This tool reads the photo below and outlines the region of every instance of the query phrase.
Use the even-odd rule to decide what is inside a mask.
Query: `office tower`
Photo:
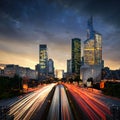
[[[48,71],[47,67],[48,59],[47,49],[47,45],[45,44],[40,44],[39,47],[39,58],[40,70],[40,74],[45,76],[46,74],[47,76]]]
[[[35,65],[35,69],[37,72],[37,80],[41,79],[40,78],[40,64],[36,64],[38,65]]]
[[[95,64],[98,65],[102,65],[102,35],[98,33],[95,33]]]
[[[54,61],[51,59],[49,59],[48,62],[48,75],[54,77]]]
[[[90,65],[101,65],[102,61],[102,35],[98,33],[95,31],[94,32],[93,25],[92,16],[88,21],[87,37],[87,40],[84,41],[84,60],[85,64]]]
[[[95,50],[94,43],[94,39],[89,39],[85,41],[84,42],[84,60],[85,64],[92,65],[96,64],[95,63]]]
[[[94,81],[95,82],[99,82],[101,80],[101,76],[102,62],[102,35],[95,31],[93,27],[93,19],[92,17],[88,20],[87,33],[87,40],[84,41],[84,64],[81,68],[82,74],[81,74],[84,84],[88,78],[92,77]]]
[[[71,59],[69,60],[67,60],[67,73],[72,73],[72,63]]]
[[[78,75],[80,75],[81,59],[81,39],[77,38],[73,38],[75,39],[72,39],[72,73],[74,73]]]

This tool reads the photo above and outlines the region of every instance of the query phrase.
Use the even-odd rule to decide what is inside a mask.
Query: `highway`
[[[112,118],[112,114],[110,110],[110,106],[114,104],[115,105],[120,105],[120,100],[114,99],[111,98],[113,97],[109,97],[92,91],[84,89],[84,88],[77,87],[73,85],[69,84],[65,84],[65,85],[70,93],[73,97],[76,102],[77,102],[77,104],[81,110],[82,111],[83,119],[94,120],[102,120],[100,119],[104,120],[109,119],[111,120]]]
[[[51,84],[49,85],[48,85],[36,91],[31,93],[32,94],[29,94],[24,97],[20,99],[15,103],[10,105],[10,108],[9,115],[14,117],[14,120],[29,120],[39,106],[40,108],[44,102],[46,97],[47,97],[49,93],[55,85],[56,84]]]
[[[120,113],[116,113],[113,117],[113,113],[111,111],[111,106],[120,106],[120,99],[113,98],[108,96],[106,96],[96,91],[96,90],[81,88],[72,84],[62,83],[63,84],[58,84],[54,83],[56,84],[51,84],[43,86],[40,89],[33,92],[29,93],[24,96],[16,98],[10,99],[7,103],[6,101],[4,105],[6,104],[10,109],[8,113],[8,116],[12,116],[14,120],[63,120],[119,120],[119,116],[117,115]],[[3,101],[1,103],[0,101],[0,105],[2,105]]]
[[[74,120],[70,106],[67,98],[66,92],[63,86],[64,85],[57,85],[55,91],[51,105],[49,111],[48,115],[47,120]]]

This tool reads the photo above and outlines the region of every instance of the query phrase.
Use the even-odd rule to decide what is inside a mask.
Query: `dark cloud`
[[[57,52],[61,54],[58,56],[62,59],[64,56],[63,52],[65,48],[66,49],[66,53],[70,53],[70,50],[67,49],[71,46],[70,45],[71,39],[75,37],[80,37],[83,42],[86,38],[86,34],[87,22],[88,17],[92,15],[95,16],[94,25],[95,30],[99,32],[103,35],[103,55],[105,59],[109,59],[119,61],[120,57],[118,54],[119,54],[120,49],[119,45],[120,43],[119,39],[120,37],[119,32],[120,34],[120,13],[120,2],[117,0],[111,0],[107,1],[103,0],[0,0],[0,38],[1,44],[0,42],[1,50],[2,50],[13,53],[23,54],[25,52],[26,48],[20,50],[24,43],[24,47],[25,46],[30,44],[34,45],[29,48],[38,46],[38,44],[42,44],[45,43],[50,45],[50,47],[51,51],[56,48],[56,53],[55,53],[57,57]],[[15,52],[14,53],[14,48],[9,45],[10,44],[6,45],[9,41],[13,42],[19,46],[17,51]],[[31,48],[27,51],[31,53]],[[39,48],[35,48],[36,52]],[[19,45],[19,43],[22,43],[22,45]],[[2,42],[5,41],[4,45]],[[62,53],[59,52],[62,51]]]
[[[32,29],[37,26],[37,27],[44,28],[45,28],[47,24],[49,28],[49,21],[50,21],[60,15],[56,13],[62,10],[58,8],[60,7],[58,6],[56,10],[56,6],[53,4],[51,5],[46,2],[47,1],[42,0],[38,1],[40,0],[11,0],[13,1],[5,0],[1,0],[0,3],[0,34],[4,36],[20,38],[24,37],[28,36],[27,33],[31,34]]]
[[[64,6],[64,7],[71,8],[75,10],[79,13],[81,14],[85,14],[89,15],[98,16],[102,17],[105,21],[109,23],[113,23],[116,27],[117,26],[119,25],[120,27],[120,13],[119,15],[120,11],[120,1],[116,0],[111,0],[107,1],[103,0],[50,0],[51,2],[55,2]]]
[[[37,26],[43,29],[49,27],[56,26],[56,28],[60,26],[71,29],[75,28],[76,16],[77,13],[79,16],[83,15],[91,16],[89,15],[97,16],[101,17],[106,23],[110,23],[113,24],[119,28],[120,24],[120,8],[119,6],[120,2],[117,0],[111,0],[107,1],[101,0],[11,0],[13,1],[7,0],[1,0],[0,3],[0,22],[1,20],[0,27],[0,34],[2,35],[6,35],[14,37],[15,35],[18,37],[27,36],[27,35],[26,31],[31,33],[30,29],[32,29]],[[30,28],[27,26],[31,26]],[[72,27],[67,27],[70,26]]]
[[[55,3],[50,3],[49,1],[43,0],[18,0],[12,0],[12,2],[11,2],[8,0],[1,0],[0,3],[0,21],[1,19],[0,28],[0,37],[12,38],[14,40],[26,41],[27,40],[31,41],[41,39],[45,41],[49,41],[54,42],[57,44],[61,43],[61,44],[67,43],[66,40],[64,40],[68,35],[67,33],[65,36],[66,31],[70,32],[70,34],[72,34],[74,30],[74,28],[79,31],[79,29],[81,26],[81,20],[78,20],[76,19],[77,15],[75,12],[69,9],[69,10],[60,5],[58,5]],[[76,22],[77,20],[78,22],[78,23]]]

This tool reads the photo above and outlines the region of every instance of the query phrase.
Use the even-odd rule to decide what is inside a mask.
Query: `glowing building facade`
[[[39,47],[39,59],[40,69],[40,73],[42,76],[47,75],[48,69],[47,67],[48,61],[47,46],[46,44],[40,44]]]
[[[95,31],[94,30],[93,25],[93,21],[92,16],[88,21],[87,36],[87,40],[84,41],[84,64],[81,68],[81,79],[82,79],[84,83],[86,83],[88,78],[92,77],[94,81],[95,82],[99,82],[101,80],[101,76],[102,62],[102,35],[98,33]]]
[[[91,40],[86,40],[84,43],[84,60],[85,64],[92,65],[96,64],[95,63],[95,50],[94,43],[94,39],[89,39]]]
[[[81,61],[81,40],[77,38],[73,38],[75,39],[72,39],[72,73],[74,73],[78,75],[80,75],[80,71]]]
[[[88,19],[88,26],[87,35],[87,39],[88,40],[84,41],[84,60],[85,64],[90,65],[101,65],[102,61],[102,35],[94,31],[93,28],[92,18],[91,17],[89,21]]]
[[[95,64],[97,65],[101,65],[102,63],[102,35],[98,33],[95,33]]]

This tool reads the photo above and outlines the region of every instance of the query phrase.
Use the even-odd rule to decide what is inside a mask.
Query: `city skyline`
[[[49,0],[44,1],[42,0],[40,2],[37,0],[34,3],[32,0],[24,2],[24,1],[13,0],[13,2],[9,2],[9,0],[1,0],[0,5],[0,21],[1,19],[0,28],[0,55],[2,56],[0,59],[0,63],[7,64],[17,64],[28,67],[35,68],[34,66],[39,63],[39,44],[47,44],[48,48],[48,57],[53,59],[55,63],[55,69],[63,69],[66,71],[67,66],[66,61],[71,58],[71,38],[80,38],[82,42],[86,39],[87,21],[91,14],[94,18],[93,22],[95,30],[99,31],[102,35],[103,39],[103,58],[105,61],[105,65],[113,69],[120,69],[119,63],[120,65],[119,58],[120,60],[119,51],[120,47],[119,46],[119,36],[120,38],[119,31],[120,31],[119,26],[120,26],[119,21],[119,15],[116,14],[119,13],[120,9],[117,2],[110,0],[109,2],[101,1],[93,2],[93,0],[90,0],[88,6],[88,1],[80,1],[76,0],[75,3],[73,0],[69,1],[65,1],[63,0],[59,1]],[[102,6],[102,10],[101,7],[99,7]]]

